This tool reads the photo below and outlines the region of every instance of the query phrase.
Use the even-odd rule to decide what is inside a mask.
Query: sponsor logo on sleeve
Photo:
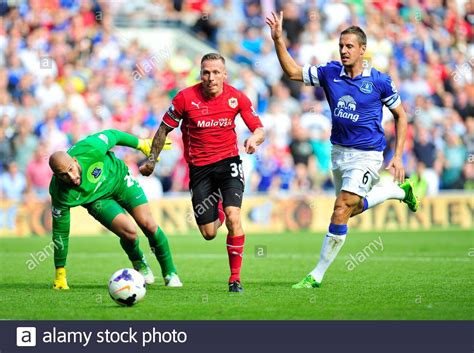
[[[253,106],[252,104],[251,109],[252,113],[254,117],[258,117],[258,115]]]
[[[104,134],[99,134],[98,138],[99,137],[107,146],[109,142],[108,140],[108,137]]]
[[[53,205],[52,208],[52,216],[55,218],[59,218],[63,215],[62,214],[61,210],[56,208]]]
[[[397,89],[394,82],[392,80],[391,83],[391,88],[393,93],[398,93]]]

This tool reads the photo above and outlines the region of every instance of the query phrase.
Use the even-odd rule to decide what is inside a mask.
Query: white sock
[[[320,255],[319,261],[316,267],[310,273],[317,282],[321,283],[325,273],[329,266],[333,261],[342,247],[345,241],[346,234],[340,235],[336,235],[328,232],[324,239]]]
[[[365,197],[367,207],[364,207],[364,210],[371,208],[389,199],[393,199],[402,200],[405,198],[405,191],[396,184],[394,183],[386,183],[388,184],[374,186]]]

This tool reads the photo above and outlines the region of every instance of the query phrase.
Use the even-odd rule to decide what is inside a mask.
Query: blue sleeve
[[[317,73],[319,80],[319,86],[323,87],[326,83],[327,82],[326,77],[327,67],[328,69],[327,63],[326,65],[322,65],[317,68]]]
[[[390,109],[394,109],[401,104],[401,100],[396,87],[390,76],[385,74],[381,74],[379,81],[379,88],[381,92],[381,102],[385,105]]]
[[[326,76],[328,68],[331,63],[328,63],[324,65],[309,65],[307,64],[303,66],[302,70],[303,82],[308,86],[314,86],[321,87],[326,84]]]

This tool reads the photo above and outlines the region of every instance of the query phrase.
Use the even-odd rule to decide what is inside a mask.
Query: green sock
[[[151,249],[154,253],[161,267],[163,277],[171,273],[177,273],[176,269],[173,262],[171,253],[166,235],[159,226],[158,229],[154,235],[149,237],[148,238]]]
[[[127,254],[131,262],[142,260],[143,258],[143,253],[139,246],[139,241],[138,239],[133,242],[127,241],[121,238],[120,243],[123,249]]]

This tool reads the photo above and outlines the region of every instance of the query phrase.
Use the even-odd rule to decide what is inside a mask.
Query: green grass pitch
[[[473,274],[474,243],[472,231],[441,230],[428,232],[351,232],[341,252],[326,274],[323,287],[318,289],[298,290],[291,289],[291,285],[305,276],[314,266],[318,258],[323,235],[302,232],[277,235],[248,235],[247,239],[242,276],[245,293],[227,293],[228,266],[224,231],[216,239],[207,243],[197,234],[169,237],[184,288],[165,288],[160,276],[148,289],[145,299],[134,307],[119,307],[108,297],[107,284],[110,275],[115,271],[130,265],[115,236],[85,237],[71,237],[69,245],[68,278],[71,291],[58,292],[51,289],[54,272],[51,255],[33,269],[28,269],[27,260],[50,243],[47,238],[0,239],[1,278],[0,285],[0,319],[104,319],[137,320],[240,319],[367,320],[415,319],[419,320],[460,319],[474,319]],[[146,239],[141,235],[141,244],[156,275],[160,274],[159,266],[150,252]],[[383,243],[383,251],[379,245],[361,257],[363,249],[381,239]]]

